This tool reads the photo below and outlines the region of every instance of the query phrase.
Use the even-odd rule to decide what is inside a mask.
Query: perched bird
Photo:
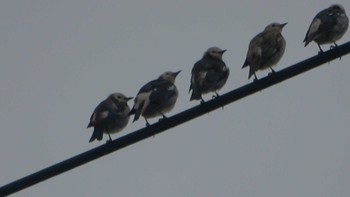
[[[130,109],[127,102],[134,97],[127,97],[120,93],[114,93],[110,95],[96,107],[93,113],[90,118],[90,121],[87,128],[94,127],[93,133],[89,141],[90,143],[96,139],[100,141],[103,137],[103,133],[108,134],[110,142],[112,140],[110,134],[112,133],[116,133],[122,130],[127,124],[129,120],[129,115]]]
[[[146,126],[150,125],[147,119],[152,118],[159,116],[163,116],[163,118],[167,118],[164,114],[172,110],[176,102],[178,96],[178,92],[177,88],[174,83],[177,76],[181,71],[176,72],[172,72],[168,71],[160,75],[158,79],[150,81],[140,89],[134,101],[134,105],[132,109],[129,114],[131,115],[134,114],[133,122],[139,119],[141,115],[145,118]]]
[[[335,42],[343,36],[347,30],[349,21],[344,9],[341,5],[337,4],[333,4],[328,8],[321,11],[316,15],[311,23],[304,40],[305,46],[306,46],[312,41],[316,41],[321,53],[323,51],[320,45],[333,43],[334,45],[333,47],[338,45]]]
[[[250,42],[245,61],[242,67],[242,69],[248,66],[250,66],[248,80],[253,74],[256,81],[257,79],[255,72],[258,70],[263,70],[269,68],[274,72],[276,72],[272,68],[272,66],[275,66],[279,61],[283,55],[285,50],[286,43],[284,38],[281,33],[283,28],[287,23],[280,24],[278,23],[272,23],[265,27],[264,31],[255,36]]]
[[[194,64],[191,74],[192,74],[191,78],[191,82],[189,92],[192,91],[191,98],[190,96],[190,101],[195,100],[201,100],[201,102],[204,102],[202,95],[211,92],[215,92],[216,96],[218,96],[217,91],[221,89],[225,84],[228,78],[230,71],[222,59],[223,54],[227,50],[223,50],[217,47],[210,47],[204,54],[202,58]]]

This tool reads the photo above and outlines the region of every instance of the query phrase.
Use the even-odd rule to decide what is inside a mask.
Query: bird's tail
[[[192,91],[191,98],[190,96],[190,101],[195,100],[199,100],[203,97],[201,97],[201,93],[197,88],[193,88]]]
[[[134,106],[130,111],[128,115],[131,116],[129,115],[134,115],[136,111]]]
[[[306,47],[310,42],[311,41],[307,41],[305,38],[304,43],[304,47]]]
[[[133,121],[134,122],[138,120],[141,114],[141,110],[137,110],[135,113]]]
[[[310,33],[308,31],[303,41],[304,43],[304,47],[306,47],[312,40],[311,36],[307,35]]]
[[[94,141],[96,139],[99,141],[101,141],[103,137],[103,129],[99,128],[100,127],[95,127],[92,135],[89,141],[90,142]]]
[[[249,72],[248,79],[252,78],[250,77],[255,74],[255,69],[252,68],[252,65],[249,69]]]
[[[248,66],[249,64],[248,60],[246,59],[242,67],[240,68],[242,69]]]
[[[135,105],[129,113],[129,115],[134,115],[134,117],[133,122],[134,122],[139,119],[139,118],[141,115],[141,109],[143,108],[143,104],[144,104],[143,102],[140,106],[139,104],[137,108],[135,103]]]
[[[93,126],[91,122],[90,121],[87,127],[88,128]]]

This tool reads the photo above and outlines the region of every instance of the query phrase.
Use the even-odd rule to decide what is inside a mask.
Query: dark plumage
[[[263,70],[269,68],[274,72],[271,66],[275,66],[279,61],[283,55],[285,50],[286,44],[285,40],[281,33],[283,28],[287,23],[282,24],[276,23],[270,23],[264,30],[264,31],[255,36],[250,42],[245,61],[242,68],[249,66],[250,67],[249,71],[248,80],[253,74],[256,81],[257,79],[255,72],[258,70]]]
[[[190,101],[195,100],[200,100],[203,102],[202,94],[206,94],[210,92],[214,92],[218,95],[217,91],[221,89],[225,84],[229,76],[230,70],[222,59],[223,54],[227,50],[223,50],[217,47],[210,47],[204,54],[202,58],[194,64],[191,74],[192,74],[191,78],[191,82],[189,92],[192,91],[191,98],[190,96]]]
[[[122,130],[127,124],[129,120],[129,115],[130,109],[126,102],[133,97],[127,97],[120,93],[115,93],[110,95],[96,107],[93,113],[90,118],[90,121],[87,128],[94,127],[93,133],[89,141],[90,143],[96,139],[100,141],[103,137],[103,133],[107,133],[111,141],[110,133],[116,133]]]
[[[341,38],[344,35],[348,28],[348,18],[343,7],[338,4],[334,4],[328,8],[321,11],[316,15],[310,25],[305,37],[303,41],[306,47],[312,40],[316,42],[319,48],[320,52],[324,52],[323,51],[320,45],[327,44],[334,44],[334,46],[338,46],[335,42]]]
[[[150,81],[141,88],[135,98],[135,103],[132,109],[129,114],[131,115],[134,114],[134,118],[133,122],[137,121],[141,115],[145,118],[146,123],[147,127],[149,124],[147,118],[153,118],[159,116],[165,117],[165,113],[169,112],[174,106],[176,102],[178,95],[178,91],[174,83],[175,83],[176,76],[181,72],[179,71],[177,72],[166,72],[161,75],[158,79]]]

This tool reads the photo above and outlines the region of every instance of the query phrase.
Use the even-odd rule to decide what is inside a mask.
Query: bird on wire
[[[270,68],[273,74],[275,72],[272,66],[274,66],[279,62],[285,51],[286,43],[284,38],[281,33],[283,28],[288,23],[279,24],[281,23],[272,23],[265,27],[264,31],[256,35],[250,42],[247,53],[245,61],[242,67],[242,69],[249,66],[249,71],[248,80],[253,74],[256,80],[258,79],[256,75],[256,71],[265,69]]]
[[[111,94],[97,106],[90,117],[90,121],[87,128],[94,127],[93,133],[89,141],[90,142],[94,141],[96,138],[99,142],[103,137],[103,133],[108,134],[110,142],[112,140],[110,134],[120,132],[128,123],[129,119],[129,115],[130,109],[127,102],[134,97],[127,97],[121,93],[114,93]]]
[[[202,94],[206,94],[213,91],[216,95],[212,97],[220,96],[217,92],[219,90],[224,86],[229,76],[230,72],[229,68],[226,65],[222,58],[223,54],[227,51],[221,49],[218,47],[211,47],[205,51],[203,57],[198,61],[194,65],[192,69],[191,76],[190,86],[189,91],[190,93],[192,90],[190,101],[195,100],[201,100],[201,104],[205,101],[202,97]]]
[[[140,116],[143,116],[146,122],[146,126],[150,125],[148,121],[149,118],[153,118],[159,116],[166,118],[165,114],[173,109],[177,100],[178,96],[178,90],[175,84],[175,80],[177,76],[181,71],[173,72],[167,71],[162,74],[156,79],[149,82],[142,87],[139,91],[137,95],[134,100],[134,105],[132,109],[129,114],[134,116],[133,122],[139,119]]]
[[[312,41],[316,42],[318,46],[321,54],[323,51],[320,45],[329,44],[335,44],[330,47],[332,48],[337,46],[336,42],[344,35],[348,28],[349,21],[343,6],[338,4],[335,4],[321,11],[315,16],[310,25],[303,42],[305,47]]]

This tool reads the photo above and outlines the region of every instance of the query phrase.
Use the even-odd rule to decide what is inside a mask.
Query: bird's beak
[[[127,97],[126,100],[128,101],[134,98],[132,97]]]
[[[222,54],[223,54],[228,50],[226,49],[225,49],[220,52]]]
[[[174,74],[175,77],[182,71],[180,70],[176,72]]]
[[[289,23],[283,23],[282,25],[281,23],[281,28],[282,28]]]

